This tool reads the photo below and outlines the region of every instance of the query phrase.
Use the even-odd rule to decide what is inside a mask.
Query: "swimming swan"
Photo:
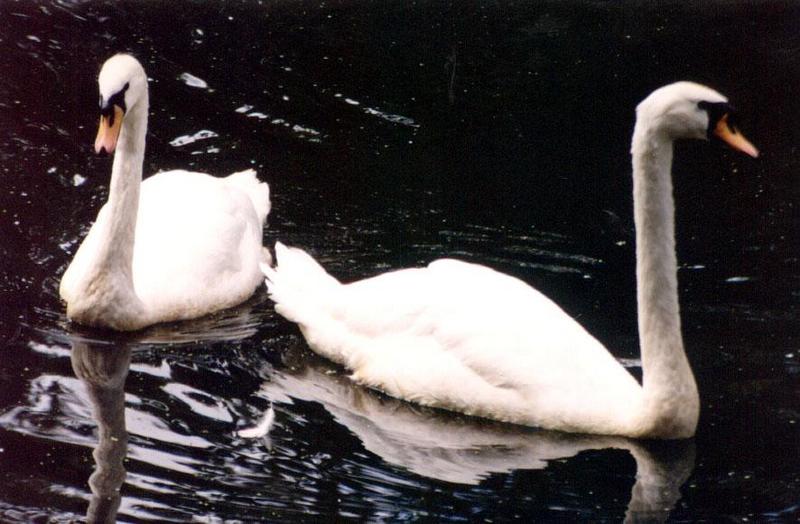
[[[409,401],[503,421],[563,431],[664,439],[687,438],[695,434],[699,411],[699,395],[683,346],[678,304],[671,169],[674,139],[719,137],[733,147],[755,157],[759,152],[735,129],[726,97],[706,87],[683,81],[657,89],[639,104],[632,142],[633,190],[637,267],[638,317],[643,374],[642,385],[590,334],[549,299],[520,280],[479,265],[448,259],[436,260],[427,267],[395,271],[344,286],[330,276],[304,251],[276,244],[277,267],[263,266],[266,284],[280,314],[298,324],[311,349],[351,370],[353,380]]]
[[[262,245],[262,229],[270,209],[268,184],[258,181],[253,170],[242,171],[223,178],[180,170],[161,172],[141,182],[148,113],[148,91],[146,74],[140,63],[130,55],[118,54],[106,61],[99,75],[101,119],[95,146],[96,151],[115,152],[108,199],[62,278],[59,291],[67,306],[67,318],[78,323],[121,330],[136,330],[152,324],[191,318],[236,305],[251,296],[263,279],[258,263],[269,262],[269,253]]]

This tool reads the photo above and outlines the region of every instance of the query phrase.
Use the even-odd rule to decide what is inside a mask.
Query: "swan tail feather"
[[[234,173],[225,178],[230,183],[247,194],[251,201],[261,224],[265,224],[268,215],[271,209],[270,196],[270,190],[267,183],[259,181],[257,177],[255,169],[249,169]]]
[[[288,319],[300,323],[305,310],[341,285],[336,279],[327,273],[321,265],[302,249],[289,247],[277,241],[275,248],[275,267],[262,263],[260,266],[265,276],[265,281],[270,297],[276,304],[276,311]]]

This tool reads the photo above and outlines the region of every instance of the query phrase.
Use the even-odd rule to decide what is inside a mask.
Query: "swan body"
[[[103,116],[96,149],[116,150],[108,199],[61,280],[60,295],[67,304],[67,316],[75,322],[121,330],[133,330],[157,323],[193,318],[243,302],[258,288],[262,278],[258,263],[269,262],[269,253],[262,245],[262,230],[270,209],[268,185],[257,180],[255,171],[247,170],[222,178],[181,170],[161,172],[141,182],[148,107],[146,77],[140,64],[130,55],[117,55],[106,61],[99,78]]]
[[[633,140],[634,214],[637,231],[637,280],[640,340],[644,383],[640,385],[607,349],[553,302],[522,281],[483,266],[449,259],[437,260],[426,267],[394,271],[349,284],[340,284],[304,251],[276,244],[277,267],[261,266],[277,312],[298,324],[311,349],[351,370],[353,380],[394,396],[427,405],[509,422],[565,431],[627,436],[638,438],[685,438],[694,435],[699,413],[699,398],[694,378],[683,348],[678,304],[671,179],[672,142],[679,138],[703,138],[716,134],[737,148],[754,155],[758,153],[729,122],[727,100],[715,91],[697,84],[682,82],[658,89],[639,105]]]

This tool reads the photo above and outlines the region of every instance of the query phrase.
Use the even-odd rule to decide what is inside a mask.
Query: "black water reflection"
[[[681,496],[681,488],[694,469],[695,445],[693,440],[670,442],[639,442],[623,438],[563,434],[500,424],[423,408],[387,397],[353,384],[339,371],[302,349],[296,339],[284,356],[286,368],[273,370],[255,395],[276,404],[281,417],[291,419],[297,401],[318,403],[341,425],[360,441],[365,450],[385,462],[422,477],[457,485],[478,485],[491,475],[510,473],[517,470],[544,470],[553,461],[564,461],[587,451],[615,449],[627,451],[635,461],[635,479],[625,513],[625,522],[664,522]],[[69,354],[73,370],[85,388],[96,428],[97,443],[93,451],[94,469],[88,479],[91,494],[85,520],[91,523],[116,523],[117,513],[126,492],[136,490],[136,484],[125,487],[127,449],[125,384],[131,363],[131,349],[128,343],[116,345],[75,337]],[[349,510],[345,507],[339,510],[340,516],[355,515],[370,507],[372,516],[389,515],[393,512],[391,499],[398,495],[397,489],[407,483],[391,474],[367,470],[345,482],[368,497]],[[287,444],[281,437],[274,445],[269,435],[252,441],[232,440],[229,452],[249,457],[260,456],[264,460],[276,460]],[[283,481],[303,484],[306,479],[283,475]],[[153,514],[169,518],[171,512],[155,507]],[[140,497],[136,504],[148,505]],[[134,504],[126,504],[126,512],[133,508]],[[170,521],[178,517],[179,512],[172,514]],[[198,463],[198,474],[204,468]]]
[[[85,362],[100,364],[128,345],[131,364],[124,390],[128,445],[118,521],[524,521],[617,521],[637,517],[681,521],[792,520],[800,511],[800,309],[797,125],[800,102],[793,89],[800,77],[800,6],[791,2],[748,0],[701,2],[662,1],[422,2],[303,2],[0,1],[0,345],[0,520],[11,522],[73,522],[117,503],[92,493],[93,451],[103,434],[92,414],[93,401],[118,392],[84,384],[71,370],[72,344],[87,345]],[[550,435],[412,407],[351,386],[338,370],[303,350],[297,330],[277,316],[263,292],[238,308],[192,322],[154,327],[132,338],[78,329],[67,322],[57,294],[58,279],[106,197],[109,163],[90,154],[96,120],[96,73],[103,60],[118,50],[132,50],[146,65],[153,95],[145,172],[181,167],[221,174],[253,166],[271,186],[275,205],[264,238],[307,247],[337,277],[349,280],[450,255],[489,265],[531,283],[561,304],[637,373],[629,150],[634,105],[654,87],[685,77],[713,85],[731,97],[763,158],[750,162],[708,144],[680,144],[676,151],[675,176],[680,289],[686,345],[700,388],[702,407],[693,462],[689,448]],[[236,431],[254,425],[272,404],[277,418],[268,439],[243,440]]]
[[[681,495],[679,491],[694,469],[695,445],[693,440],[659,443],[604,436],[574,435],[499,424],[424,408],[381,395],[352,383],[347,376],[305,353],[290,370],[275,372],[261,388],[261,393],[274,402],[292,403],[298,400],[320,403],[335,419],[359,439],[366,450],[378,456],[384,461],[425,477],[456,484],[477,485],[492,474],[501,474],[523,469],[542,470],[552,461],[567,459],[590,450],[618,449],[628,451],[636,463],[635,481],[627,507],[625,522],[664,522]]]
[[[92,494],[86,517],[88,523],[115,523],[121,500],[120,490],[125,480],[124,460],[127,452],[128,436],[125,423],[125,383],[131,360],[131,350],[126,344],[118,347],[100,346],[92,346],[89,342],[75,340],[71,350],[71,360],[74,373],[84,384],[91,404],[93,417],[97,424],[97,433],[98,443],[92,454],[95,462],[95,469],[88,481]]]

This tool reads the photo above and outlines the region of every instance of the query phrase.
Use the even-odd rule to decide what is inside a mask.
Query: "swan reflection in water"
[[[491,474],[523,469],[546,469],[549,461],[572,457],[584,451],[614,448],[627,450],[636,462],[636,479],[626,513],[626,522],[665,521],[680,497],[680,488],[693,472],[695,452],[693,440],[651,443],[616,437],[581,435],[544,431],[476,419],[421,407],[382,395],[355,384],[328,363],[305,351],[289,350],[290,368],[274,371],[259,393],[275,403],[290,403],[295,399],[321,403],[335,419],[360,439],[366,449],[388,463],[428,478],[466,485],[475,485]],[[85,385],[98,429],[98,443],[93,455],[97,467],[88,480],[92,495],[87,513],[87,522],[114,522],[121,503],[120,489],[126,478],[124,464],[128,438],[125,422],[125,383],[131,360],[130,345],[95,344],[73,336],[71,358],[74,373]]]
[[[175,324],[159,324],[130,336],[117,336],[115,343],[96,337],[96,333],[79,328],[66,330],[64,340],[72,347],[70,355],[73,371],[84,386],[91,404],[92,415],[97,425],[98,443],[93,453],[95,469],[88,481],[92,494],[87,514],[88,523],[115,522],[121,502],[120,489],[126,478],[126,471],[123,464],[127,453],[128,435],[125,419],[125,383],[131,363],[131,348],[135,345],[232,342],[251,338],[257,331],[258,327],[266,324],[264,297],[254,297],[243,304],[216,314]]]
[[[88,481],[92,494],[87,512],[87,521],[91,523],[114,523],[121,500],[120,489],[126,477],[126,473],[123,464],[127,451],[128,436],[125,423],[125,394],[124,387],[131,360],[131,350],[127,344],[117,346],[105,345],[99,346],[73,337],[72,343],[71,360],[73,371],[85,386],[92,405],[92,413],[98,427],[98,443],[93,453],[96,466]]]
[[[626,522],[658,522],[666,520],[680,497],[680,489],[694,469],[695,447],[693,440],[647,442],[618,437],[571,434],[527,428],[471,418],[421,407],[380,394],[358,385],[317,357],[306,353],[290,370],[274,371],[270,381],[263,384],[260,394],[277,403],[292,403],[294,399],[321,403],[335,419],[360,439],[365,448],[388,463],[399,466],[421,476],[453,483],[476,485],[492,473],[505,473],[521,469],[546,469],[549,461],[572,457],[584,451],[606,449],[628,450],[636,462],[636,479],[626,513]]]

